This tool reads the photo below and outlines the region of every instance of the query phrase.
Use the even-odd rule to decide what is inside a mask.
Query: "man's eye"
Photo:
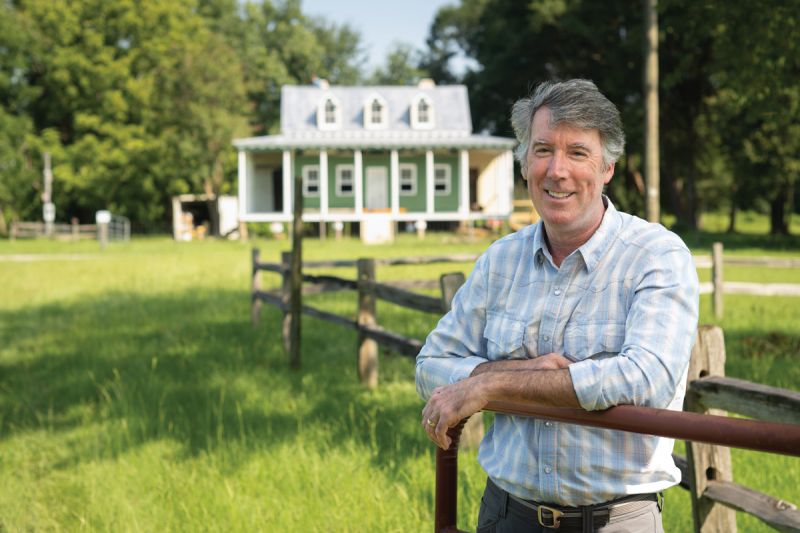
[[[588,155],[586,152],[582,151],[573,151],[572,154],[575,157],[584,158],[588,156]]]
[[[537,155],[545,155],[550,153],[552,151],[548,148],[543,147],[539,147],[534,149],[534,153]]]

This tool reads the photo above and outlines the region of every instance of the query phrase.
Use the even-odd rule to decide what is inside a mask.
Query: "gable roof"
[[[377,94],[385,100],[388,108],[388,123],[385,130],[394,132],[413,131],[410,122],[410,107],[415,98],[421,94],[429,98],[433,106],[436,117],[433,128],[427,131],[447,132],[453,134],[469,135],[472,131],[471,116],[466,86],[460,85],[433,86],[423,88],[412,86],[332,86],[325,88],[314,86],[296,86],[288,85],[282,87],[281,98],[281,132],[285,135],[289,135],[318,132],[317,117],[318,105],[329,95],[341,106],[341,126],[336,130],[342,132],[364,130],[364,104],[371,97]]]

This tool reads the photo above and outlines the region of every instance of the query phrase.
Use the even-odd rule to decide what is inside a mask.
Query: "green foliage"
[[[233,0],[181,0],[166,3],[157,0],[73,1],[27,0],[0,5],[0,139],[10,139],[0,147],[0,219],[31,217],[42,208],[35,193],[41,176],[41,162],[45,149],[53,156],[54,183],[53,192],[59,220],[93,220],[95,210],[106,208],[131,218],[136,231],[166,230],[170,219],[170,196],[188,192],[212,194],[229,193],[235,188],[236,156],[230,142],[235,138],[277,129],[280,87],[288,83],[308,83],[315,74],[335,82],[352,83],[358,80],[361,56],[359,35],[350,28],[307,19],[300,10],[299,2],[259,2],[241,4]]]
[[[696,228],[701,212],[725,208],[735,211],[763,206],[772,213],[771,232],[788,232],[788,213],[800,206],[793,202],[800,165],[800,94],[797,81],[800,70],[800,25],[793,3],[775,5],[765,2],[694,2],[686,0],[663,0],[658,3],[659,30],[660,115],[662,203],[684,228]],[[621,110],[628,141],[625,159],[619,164],[608,193],[624,210],[642,213],[643,188],[641,181],[643,106],[641,93],[643,25],[642,8],[625,1],[595,2],[587,0],[535,0],[527,3],[501,0],[463,0],[457,5],[440,8],[430,32],[425,65],[436,80],[447,81],[458,78],[451,69],[453,58],[462,53],[477,63],[460,78],[469,86],[475,128],[511,136],[507,113],[513,102],[543,80],[576,77],[591,78]]]
[[[400,42],[393,44],[388,53],[384,65],[376,68],[366,83],[374,85],[415,85],[423,78],[427,77],[425,69],[419,66],[422,60],[420,54],[412,45]]]

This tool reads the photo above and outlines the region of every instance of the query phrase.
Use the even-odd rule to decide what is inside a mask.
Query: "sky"
[[[431,24],[438,9],[445,5],[457,4],[457,0],[403,0],[399,2],[391,2],[376,0],[302,0],[302,9],[305,14],[313,16],[324,16],[327,20],[340,24],[346,23],[360,32],[370,68],[383,64],[391,44],[395,42],[405,42],[419,49],[425,49],[425,41]]]

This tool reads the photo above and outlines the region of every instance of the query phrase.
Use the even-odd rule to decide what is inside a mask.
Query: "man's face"
[[[533,119],[530,145],[528,149],[526,179],[529,193],[535,208],[544,221],[549,234],[553,236],[558,232],[568,235],[578,235],[594,231],[602,218],[603,211],[602,194],[603,185],[609,182],[613,174],[614,165],[604,166],[602,155],[602,147],[598,131],[578,128],[565,124],[550,125],[550,109],[543,107],[536,112]]]

